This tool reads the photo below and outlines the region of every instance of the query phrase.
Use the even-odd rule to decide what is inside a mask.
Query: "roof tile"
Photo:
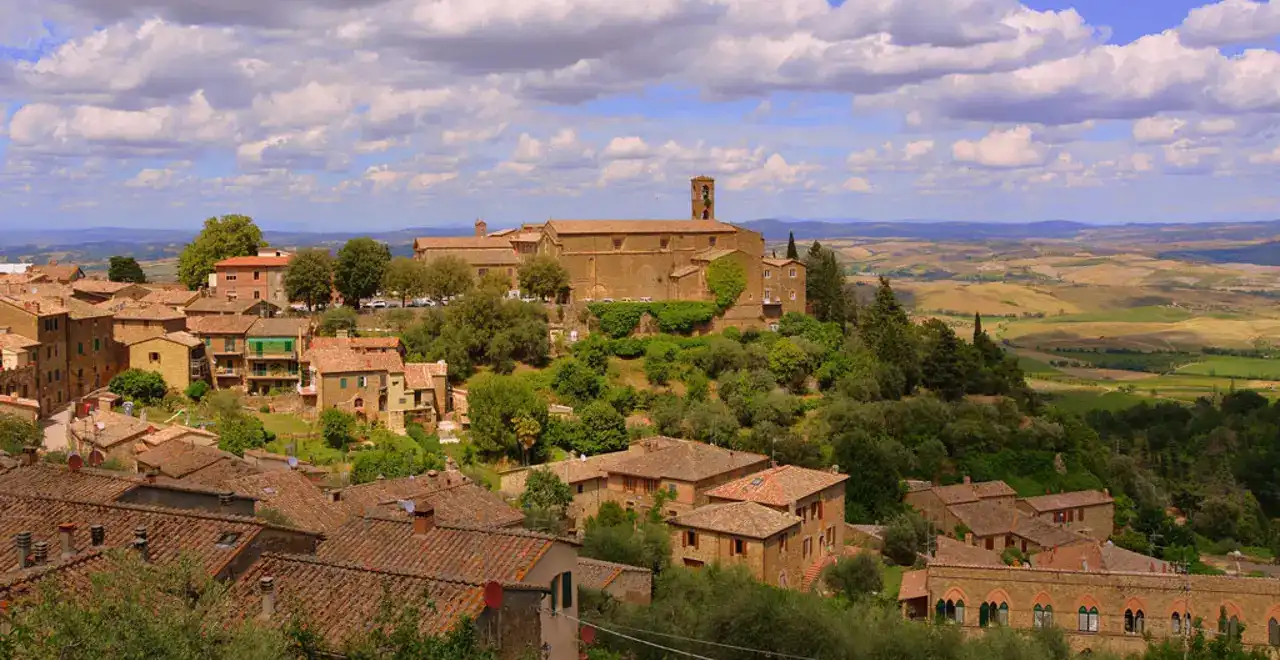
[[[793,514],[782,512],[754,502],[734,502],[730,503],[706,505],[671,519],[670,523],[674,525],[757,539],[766,539],[801,523],[801,519]]]
[[[846,481],[848,475],[790,465],[785,465],[764,470],[714,488],[706,492],[707,497],[741,501],[753,501],[772,506],[787,506],[799,500]]]

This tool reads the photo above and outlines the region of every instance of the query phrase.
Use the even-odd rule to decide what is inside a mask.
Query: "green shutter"
[[[571,608],[573,603],[573,581],[571,572],[566,572],[562,574],[561,582],[562,590],[562,603],[564,608]]]
[[[77,352],[80,356],[84,354],[83,342],[78,342],[77,345]]]
[[[340,378],[340,388],[342,389],[346,389],[347,387],[347,379],[345,378]]]

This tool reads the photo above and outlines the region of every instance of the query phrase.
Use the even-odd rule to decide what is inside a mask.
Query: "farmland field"
[[[1272,359],[1228,356],[1206,356],[1196,362],[1183,366],[1177,370],[1179,374],[1213,376],[1223,378],[1237,378],[1271,380],[1280,380],[1280,360]]]

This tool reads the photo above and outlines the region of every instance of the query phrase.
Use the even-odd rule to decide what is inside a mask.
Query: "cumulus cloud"
[[[1280,5],[1271,0],[1223,0],[1216,3],[1193,9],[1179,27],[1179,31],[1188,44],[1203,46],[1219,46],[1260,41],[1280,35]]]
[[[1031,129],[1025,125],[1006,130],[995,130],[977,141],[961,140],[952,145],[952,156],[957,161],[992,168],[1019,168],[1042,164],[1047,156],[1047,149],[1033,140]]]

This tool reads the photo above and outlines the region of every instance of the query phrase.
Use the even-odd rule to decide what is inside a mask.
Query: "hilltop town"
[[[714,179],[691,178],[687,220],[551,220],[494,231],[477,219],[472,237],[419,237],[408,259],[369,239],[353,239],[338,252],[264,245],[252,219],[214,217],[182,256],[177,282],[150,282],[141,265],[122,254],[107,280],[88,276],[75,264],[5,264],[0,280],[0,525],[14,547],[0,564],[1,637],[24,658],[46,638],[81,644],[66,622],[83,617],[120,631],[164,622],[100,608],[106,594],[150,611],[170,610],[191,629],[230,648],[253,643],[265,657],[370,657],[527,658],[770,657],[853,657],[847,631],[880,630],[882,651],[905,639],[986,654],[1010,631],[1058,631],[1018,642],[1099,654],[1138,655],[1220,640],[1243,653],[1280,647],[1280,582],[1269,560],[1271,498],[1248,499],[1234,482],[1192,497],[1171,486],[1182,475],[1225,474],[1248,485],[1261,477],[1223,457],[1224,444],[1273,422],[1268,401],[1246,390],[1196,404],[1218,442],[1198,458],[1141,443],[1162,442],[1158,425],[1185,413],[1158,409],[1080,417],[1048,405],[1028,386],[1018,359],[987,335],[977,314],[968,338],[943,321],[910,319],[887,279],[867,288],[848,285],[833,249],[762,234],[716,219]],[[154,585],[191,584],[191,599]],[[102,648],[138,642],[119,631]],[[1257,461],[1273,460],[1259,441]]]

